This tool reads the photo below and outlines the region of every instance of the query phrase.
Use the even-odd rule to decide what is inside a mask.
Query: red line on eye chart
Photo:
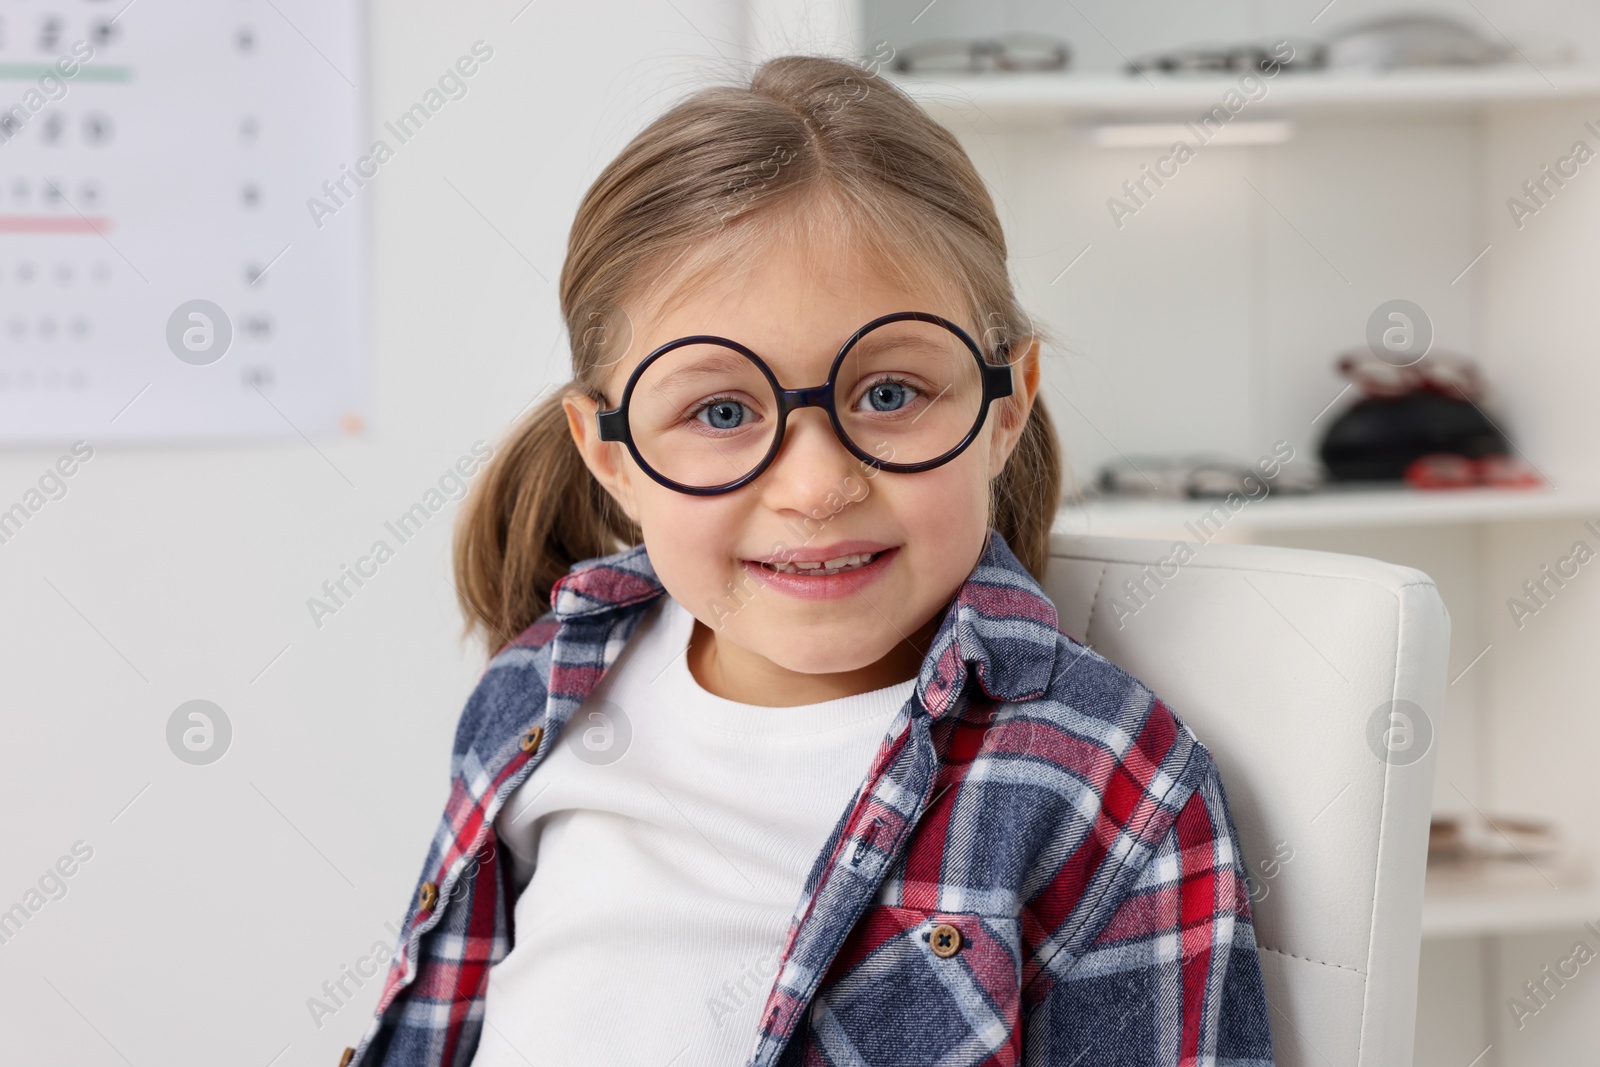
[[[102,216],[82,217],[23,215],[0,215],[0,233],[51,233],[55,234],[104,233],[111,229],[111,219]]]

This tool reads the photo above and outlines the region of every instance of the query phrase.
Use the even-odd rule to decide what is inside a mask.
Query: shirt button
[[[543,730],[542,726],[533,726],[520,740],[520,748],[525,753],[531,753],[536,750],[542,738]]]
[[[427,881],[422,884],[419,891],[418,905],[419,910],[426,911],[432,908],[438,898],[438,887],[433,881]]]
[[[929,937],[932,951],[942,958],[947,958],[959,952],[962,942],[962,936],[959,930],[955,926],[945,923],[940,923],[931,929]]]

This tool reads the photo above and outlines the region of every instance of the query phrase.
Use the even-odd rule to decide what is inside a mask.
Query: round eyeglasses
[[[596,413],[599,439],[624,443],[645,474],[668,488],[699,496],[734,491],[759,476],[779,454],[789,412],[809,405],[824,409],[843,447],[863,463],[888,472],[911,473],[929,470],[954,459],[979,435],[991,401],[1013,394],[1010,363],[989,363],[971,337],[952,321],[928,312],[906,311],[879,316],[858,329],[841,345],[823,385],[785,390],[765,362],[745,345],[713,334],[675,338],[653,350],[629,376],[618,408]],[[998,354],[1005,359],[1011,346],[1002,343]]]

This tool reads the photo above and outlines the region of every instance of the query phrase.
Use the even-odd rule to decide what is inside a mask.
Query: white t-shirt
[[[682,606],[665,596],[645,617],[612,669],[564,728],[557,746],[509,798],[494,823],[509,876],[523,889],[514,906],[514,949],[489,972],[485,1021],[473,1067],[615,1067],[620,1064],[701,1067],[744,1064],[752,1047],[792,914],[814,860],[864,780],[890,723],[910,695],[915,680],[856,696],[796,707],[768,707],[731,702],[701,689],[688,669],[685,651],[695,620]]]

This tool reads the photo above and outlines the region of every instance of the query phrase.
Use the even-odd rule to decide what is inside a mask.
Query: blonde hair
[[[1018,304],[1009,274],[1005,238],[990,195],[958,140],[897,87],[857,63],[826,57],[784,56],[761,63],[745,85],[702,88],[643,129],[596,178],[578,207],[560,280],[560,303],[571,344],[574,379],[533,408],[516,426],[472,489],[455,533],[456,589],[468,626],[494,650],[548,611],[552,586],[577,562],[639,543],[640,531],[588,471],[569,432],[561,400],[570,394],[601,397],[600,387],[634,338],[624,308],[669,275],[680,292],[708,271],[728,271],[770,239],[776,226],[847,225],[853,241],[889,269],[964,292],[987,358],[999,362],[1001,346],[1044,336]],[[1050,526],[1061,496],[1061,458],[1052,422],[1037,399],[1003,472],[992,483],[990,522],[1035,577],[1044,574]],[[1015,420],[1021,409],[1013,397],[994,415]]]

